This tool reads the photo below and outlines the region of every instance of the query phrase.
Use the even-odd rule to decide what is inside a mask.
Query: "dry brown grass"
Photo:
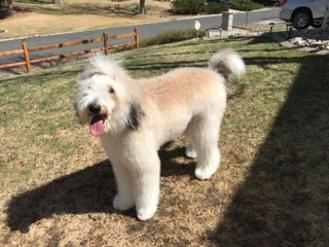
[[[240,51],[247,64],[247,74],[240,83],[231,86],[232,93],[222,129],[221,149],[223,158],[221,168],[210,181],[198,181],[193,174],[195,161],[184,158],[183,153],[186,140],[181,138],[167,146],[160,152],[162,164],[160,206],[154,218],[146,222],[136,221],[134,209],[124,214],[113,210],[111,204],[115,191],[115,184],[111,168],[97,141],[89,136],[86,129],[80,127],[75,118],[71,102],[74,79],[84,62],[61,66],[27,75],[0,81],[0,136],[1,207],[0,220],[0,245],[5,246],[232,246],[326,246],[329,240],[328,221],[329,127],[328,74],[324,72],[329,64],[329,56],[318,56],[280,47],[267,38],[231,38],[223,41],[189,42],[143,48],[118,54],[135,77],[156,75],[176,67],[187,66],[205,66],[208,59],[216,51],[224,47],[232,47]]]
[[[19,9],[15,12],[13,16],[1,21],[0,28],[6,29],[8,32],[1,34],[0,38],[8,38],[65,32],[79,31],[83,30],[99,28],[106,28],[118,26],[156,22],[169,20],[176,17],[169,12],[171,3],[154,0],[147,1],[147,15],[139,15],[137,10],[139,1],[137,0],[116,1],[102,0],[97,1],[85,0],[66,0],[64,6],[57,6],[46,1],[17,0],[13,2]]]

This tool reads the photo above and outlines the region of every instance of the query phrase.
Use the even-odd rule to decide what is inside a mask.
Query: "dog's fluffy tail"
[[[220,51],[213,55],[209,62],[209,68],[214,71],[221,74],[228,80],[238,80],[245,72],[245,65],[242,59],[238,53],[231,49],[225,49]]]

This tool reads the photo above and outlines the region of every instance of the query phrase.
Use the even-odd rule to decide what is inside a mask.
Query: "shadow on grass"
[[[329,240],[329,135],[329,76],[328,72],[329,56],[317,56],[313,55],[299,58],[294,58],[290,60],[301,63],[301,67],[290,90],[288,97],[277,117],[267,138],[258,152],[246,180],[239,188],[215,231],[206,233],[204,238],[218,246],[230,247],[241,246],[328,246]],[[248,59],[249,64],[274,63],[283,58],[266,58]]]
[[[174,142],[169,142],[162,147],[158,153],[161,160],[161,176],[164,177],[177,176],[184,175],[188,175],[192,178],[190,179],[195,179],[194,175],[194,171],[196,163],[194,159],[184,159],[184,164],[178,163],[177,160],[178,157],[185,157],[185,146],[183,147],[177,147],[171,148],[171,144]]]
[[[149,63],[141,63],[137,65],[132,66],[128,66],[126,67],[127,69],[132,71],[137,70],[150,70],[169,69],[173,69],[179,67],[205,67],[205,64],[209,61],[207,60],[200,60],[196,61],[181,61],[165,62],[155,63],[157,62]]]
[[[30,225],[41,219],[50,217],[54,214],[61,214],[66,213],[79,214],[91,212],[107,212],[111,213],[113,211],[110,205],[115,192],[115,182],[108,161],[104,161],[92,166],[55,180],[43,186],[21,194],[12,198],[8,206],[7,213],[7,223],[11,230],[19,230],[22,232],[27,232]]]
[[[250,44],[258,44],[273,43],[277,43],[277,41],[276,41],[272,38],[271,34],[267,33],[265,33],[265,34],[257,36],[251,40],[251,41],[247,43]]]
[[[18,230],[22,232],[28,232],[30,225],[42,219],[51,217],[54,214],[80,214],[98,212],[112,213],[116,211],[111,207],[116,190],[116,186],[110,163],[108,159],[87,168],[59,178],[49,183],[37,188],[23,193],[13,197],[10,201],[7,208],[7,224],[11,230]],[[160,157],[162,164],[161,176],[177,176],[185,174],[193,175],[194,165],[194,161],[190,160],[189,164],[177,164],[174,158],[184,155],[184,148],[176,148],[168,150],[169,145],[165,145],[159,152]],[[135,217],[135,212],[133,209],[122,213],[128,216]]]

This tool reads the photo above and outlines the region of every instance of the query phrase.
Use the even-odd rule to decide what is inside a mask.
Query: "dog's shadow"
[[[80,214],[97,212],[114,213],[111,203],[116,191],[115,179],[108,159],[87,168],[59,178],[49,183],[34,189],[15,196],[9,201],[7,209],[7,224],[11,230],[18,230],[22,232],[27,232],[30,225],[39,220],[50,217],[54,214]],[[183,156],[184,147],[168,150],[166,146],[159,151],[162,164],[161,176],[173,176],[185,174],[193,174],[193,160],[189,164],[183,165],[176,163],[174,157]],[[123,213],[132,217],[134,216],[134,209]]]

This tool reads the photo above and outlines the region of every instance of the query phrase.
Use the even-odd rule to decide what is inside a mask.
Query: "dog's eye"
[[[115,93],[114,89],[111,87],[109,89],[109,93],[111,94]]]

